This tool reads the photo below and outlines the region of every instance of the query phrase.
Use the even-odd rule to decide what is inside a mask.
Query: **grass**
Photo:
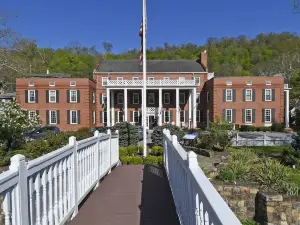
[[[296,169],[291,169],[290,172],[290,176],[292,181],[297,184],[300,185],[300,171]]]
[[[229,147],[228,150],[232,152],[236,150],[237,149],[242,149],[247,148],[252,149],[255,153],[259,153],[267,155],[271,154],[275,154],[282,153],[286,150],[289,151],[290,149],[290,147],[288,146],[252,146],[244,147],[240,146],[242,147]]]

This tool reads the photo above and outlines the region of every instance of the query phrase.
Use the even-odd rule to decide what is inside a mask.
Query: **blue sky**
[[[113,45],[113,53],[126,51],[132,48],[139,48],[140,41],[138,32],[142,16],[142,0],[16,0],[1,1],[1,12],[8,12],[19,17],[10,20],[9,25],[25,37],[37,40],[39,46],[57,48],[63,47],[72,42],[77,41],[83,45],[88,46],[96,45],[98,49],[102,50],[102,41],[110,41]],[[209,37],[230,37],[243,34],[251,38],[259,33],[278,32],[288,31],[298,33],[300,25],[300,14],[293,14],[292,0],[204,0],[148,0],[147,5],[148,22],[147,47],[162,46],[166,41],[170,44],[181,44],[189,42],[202,45]]]

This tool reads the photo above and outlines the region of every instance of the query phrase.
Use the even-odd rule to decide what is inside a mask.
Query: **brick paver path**
[[[89,197],[80,209],[78,215],[69,223],[72,225],[179,225],[179,223],[174,204],[171,192],[165,172],[164,167],[154,166],[122,166],[117,168],[101,182],[98,188]]]

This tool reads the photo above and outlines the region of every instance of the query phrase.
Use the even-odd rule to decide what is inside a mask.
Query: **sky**
[[[62,48],[72,42],[78,42],[82,45],[87,46],[96,45],[98,50],[103,51],[102,43],[105,41],[113,43],[113,53],[120,53],[140,46],[140,39],[138,35],[142,17],[142,0],[0,0],[0,12],[17,16],[9,20],[9,26],[25,37],[36,40],[39,47]],[[243,34],[249,37],[255,37],[258,33],[281,32],[299,32],[300,24],[300,14],[293,13],[292,0],[205,0],[147,0],[147,7],[147,48],[161,46],[166,42],[177,45],[189,42],[196,44],[204,44],[209,37],[231,37]]]

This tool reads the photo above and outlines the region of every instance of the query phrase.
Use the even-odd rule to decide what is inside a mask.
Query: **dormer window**
[[[55,86],[55,82],[54,81],[50,81],[49,84],[49,86]]]
[[[75,81],[71,81],[70,84],[70,86],[76,86],[76,82]]]
[[[271,81],[269,80],[267,80],[266,83],[266,85],[271,85]]]
[[[34,82],[33,81],[29,81],[28,84],[28,86],[34,86]]]
[[[252,85],[252,81],[246,81],[247,86],[248,85]]]

